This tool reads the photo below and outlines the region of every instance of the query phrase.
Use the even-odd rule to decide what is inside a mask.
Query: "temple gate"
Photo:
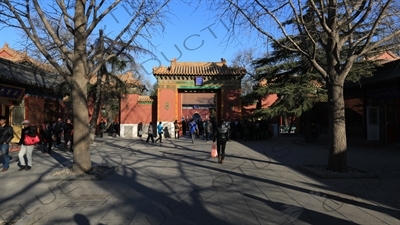
[[[174,59],[168,67],[162,66],[153,68],[153,74],[156,78],[158,83],[157,96],[141,96],[136,92],[130,92],[120,101],[120,121],[121,129],[120,133],[122,137],[138,137],[138,124],[143,123],[144,136],[147,136],[148,125],[151,121],[155,131],[156,126],[159,122],[163,122],[164,132],[164,136],[169,137],[173,134],[174,130],[173,124],[175,120],[181,122],[183,118],[188,120],[195,116],[202,119],[209,119],[210,115],[210,109],[215,110],[215,118],[218,122],[222,119],[229,121],[236,119],[241,119],[242,113],[241,98],[241,80],[246,73],[245,68],[232,67],[228,67],[224,59],[219,62],[178,62]],[[191,104],[192,95],[197,95],[196,103]],[[204,101],[199,103],[199,99]]]
[[[221,58],[221,62],[177,62],[175,59],[171,61],[171,65],[167,67],[162,66],[153,68],[153,73],[156,78],[158,83],[157,108],[157,121],[167,122],[179,121],[183,118],[188,119],[188,115],[185,115],[183,107],[183,95],[193,93],[206,96],[210,96],[210,93],[215,95],[214,102],[208,103],[215,105],[216,115],[217,122],[222,119],[227,120],[241,119],[241,110],[242,110],[240,98],[241,94],[241,80],[246,73],[245,68],[232,67],[228,67],[225,60]],[[195,108],[192,112],[196,112]]]

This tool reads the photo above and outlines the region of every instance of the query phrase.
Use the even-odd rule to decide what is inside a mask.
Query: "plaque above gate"
[[[203,77],[199,77],[201,76],[195,78],[195,86],[202,86],[203,84]]]

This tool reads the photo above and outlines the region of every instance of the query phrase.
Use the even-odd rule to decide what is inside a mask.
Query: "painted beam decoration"
[[[25,88],[18,87],[6,85],[0,84],[0,98],[11,100],[16,100],[16,101],[20,100],[23,95],[25,91]]]

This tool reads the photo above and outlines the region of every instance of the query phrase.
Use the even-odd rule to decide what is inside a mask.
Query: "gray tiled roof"
[[[9,83],[10,84],[21,84],[40,88],[53,89],[57,88],[58,84],[62,82],[61,76],[55,73],[49,73],[34,67],[21,64],[10,61],[6,59],[0,58],[0,81]]]
[[[400,59],[398,60],[392,61],[384,64],[378,67],[377,68],[372,77],[363,77],[357,82],[347,82],[346,87],[351,88],[355,87],[356,88],[360,88],[360,84],[362,86],[375,86],[379,84],[398,85],[398,81],[400,80]]]

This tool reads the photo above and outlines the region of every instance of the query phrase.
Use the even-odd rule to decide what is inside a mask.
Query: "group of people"
[[[107,127],[107,122],[102,118],[99,123],[98,126],[98,136],[101,138],[103,138],[105,132],[108,132],[111,136],[116,137],[120,136],[120,125],[118,121],[115,121],[110,124],[108,128]]]
[[[229,125],[231,133],[230,134],[230,138],[233,140],[238,140],[240,139],[246,141],[256,141],[270,138],[272,135],[272,130],[270,122],[266,120],[247,120],[239,121],[241,120],[237,120],[235,121],[231,121]]]
[[[202,120],[197,121],[193,119],[188,123],[187,127],[188,126],[187,130],[189,131],[189,135],[191,138],[193,143],[194,143],[195,137],[204,137],[207,143],[209,142],[216,132],[216,130],[217,126],[215,121],[214,120],[210,120],[200,121]],[[183,135],[186,135],[186,130],[183,130]],[[186,123],[185,119],[184,121],[183,119],[182,124],[186,124]]]
[[[211,138],[214,131],[213,127],[216,127],[212,121],[208,120],[204,121],[203,131],[202,135],[197,121],[192,119],[188,124],[184,119],[181,124],[176,120],[175,120],[173,124],[174,136],[175,139],[179,139],[181,130],[184,137],[187,133],[186,130],[189,131],[189,135],[192,140],[192,143],[194,143],[195,137],[201,136],[205,137],[207,143]],[[153,143],[159,141],[162,143],[162,134],[164,134],[164,129],[161,120],[156,127],[157,131],[158,139],[154,141],[154,130],[152,122],[149,123],[149,127],[147,131],[148,136],[146,142],[148,143],[150,139]],[[141,137],[143,133],[143,123],[140,122],[138,125],[138,136]]]
[[[28,170],[32,169],[32,155],[35,144],[30,143],[26,143],[26,136],[34,137],[38,136],[38,142],[42,142],[43,146],[43,152],[51,155],[53,142],[55,141],[58,148],[61,144],[61,140],[64,136],[64,145],[72,151],[73,151],[73,125],[70,119],[66,119],[64,123],[59,117],[53,125],[49,120],[41,129],[31,125],[29,120],[25,120],[21,123],[23,128],[21,131],[21,137],[19,142],[20,150],[18,155],[19,159],[19,171]],[[204,122],[204,135],[208,143],[212,136],[213,144],[216,144],[218,155],[218,162],[222,164],[225,156],[226,143],[229,138],[229,128],[223,120],[218,126],[211,121],[208,120]],[[6,116],[0,116],[0,147],[4,159],[3,164],[3,168],[0,172],[6,172],[9,168],[9,154],[8,156],[11,141],[14,137],[14,132],[12,127],[6,123]],[[152,143],[158,142],[162,143],[162,137],[164,132],[164,128],[160,120],[156,128],[158,138],[154,140],[153,126],[151,121],[147,132],[148,136],[146,142],[152,141]],[[187,127],[192,143],[194,143],[196,135],[199,135],[199,127],[195,120],[193,120],[188,123]],[[184,125],[182,122],[182,127],[177,120],[174,123],[174,137],[179,140],[179,134]],[[99,123],[100,135],[102,137],[106,125],[104,120]],[[185,129],[183,133],[185,135],[186,131]]]
[[[56,147],[61,147],[62,137],[64,138],[64,147],[69,148],[70,151],[73,151],[73,125],[71,119],[66,119],[64,123],[61,118],[58,118],[55,124],[52,125],[51,122],[46,122],[46,124],[42,131],[43,142],[47,148],[47,153],[51,153],[51,149],[53,140],[57,141],[56,142]]]
[[[18,145],[21,147],[18,155],[20,171],[27,170],[31,170],[32,166],[32,155],[35,144],[43,143],[43,153],[51,154],[53,141],[56,141],[56,145],[58,148],[61,144],[61,138],[64,137],[65,147],[69,147],[71,152],[73,149],[73,125],[70,119],[66,119],[65,124],[59,117],[56,123],[52,124],[48,121],[41,129],[31,125],[29,120],[23,120],[21,124],[22,128]],[[10,162],[9,153],[10,143],[14,136],[14,131],[12,127],[6,123],[7,118],[4,116],[0,116],[0,147],[3,157],[3,168],[0,172],[6,172],[9,168],[9,160]]]
[[[225,152],[226,144],[229,139],[229,128],[225,121],[221,121],[219,125],[212,121],[206,120],[203,125],[203,132],[202,136],[204,136],[207,142],[212,139],[214,144],[216,144],[218,156],[218,162],[222,164],[224,160],[225,156]],[[181,126],[176,119],[174,125],[174,138],[179,140],[179,135],[182,126],[183,135],[187,134],[186,133],[186,129],[188,130],[192,143],[194,143],[196,135],[200,135],[200,130],[197,123],[194,119],[187,123],[187,129],[184,119]],[[154,143],[158,141],[162,144],[162,139],[164,128],[161,121],[156,126],[158,137],[155,141],[154,138],[154,130],[152,122],[150,122],[147,132],[147,136],[146,143],[149,143],[150,139]],[[143,129],[143,125],[141,122],[139,133]]]
[[[149,124],[148,133],[147,131],[148,136],[146,142],[148,143],[151,138],[152,143],[158,142],[158,140],[161,144],[162,143],[162,139],[163,129],[164,129],[162,125],[162,124],[161,120],[157,126],[157,131],[158,137],[155,141],[154,139],[153,126],[151,121]]]

